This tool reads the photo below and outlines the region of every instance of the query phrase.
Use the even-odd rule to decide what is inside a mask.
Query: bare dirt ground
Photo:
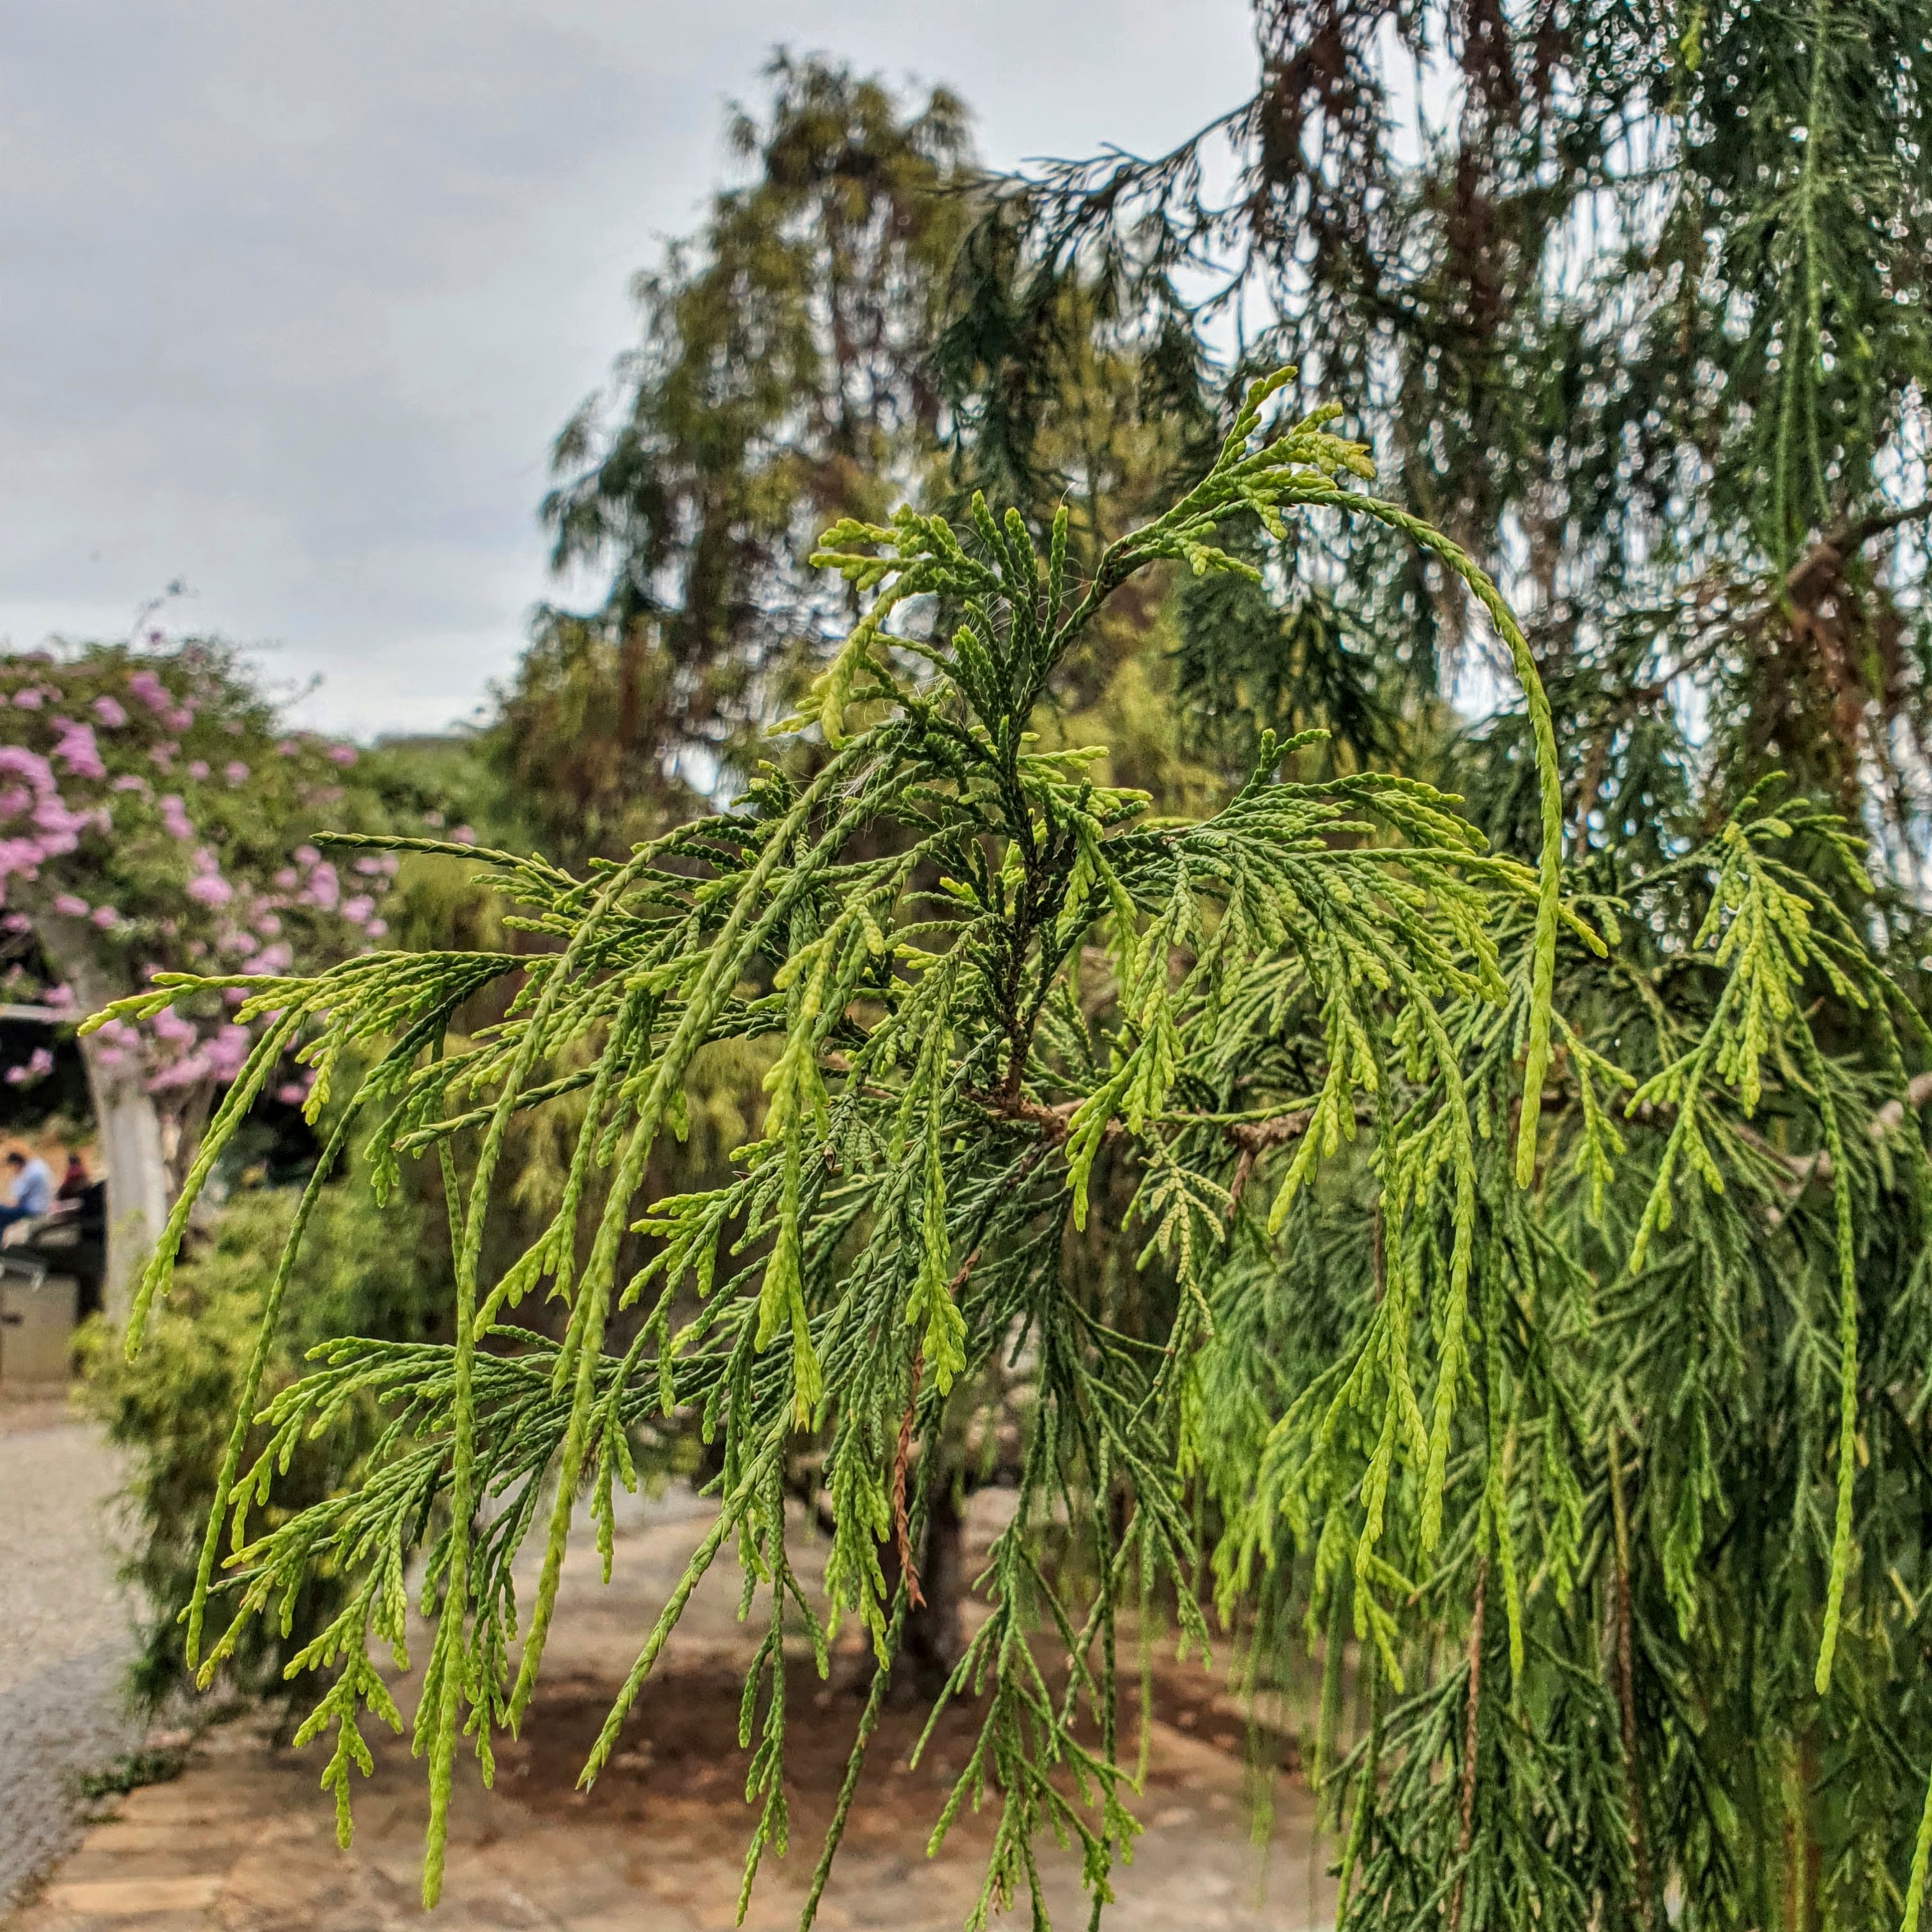
[[[576,1790],[576,1777],[616,1685],[704,1525],[706,1506],[676,1493],[632,1511],[618,1538],[612,1586],[599,1586],[592,1548],[571,1558],[540,1695],[519,1742],[499,1750],[495,1789],[485,1791],[472,1768],[459,1777],[445,1904],[428,1924],[442,1932],[525,1927],[558,1932],[717,1932],[733,1924],[751,1815],[742,1801],[746,1757],[736,1748],[739,1676],[751,1644],[736,1617],[736,1570],[726,1565],[695,1593],[681,1628],[626,1722],[614,1761],[590,1792]],[[10,1926],[21,1932],[360,1932],[424,1922],[418,1902],[424,1768],[384,1732],[374,1777],[358,1790],[354,1845],[338,1850],[329,1800],[316,1789],[322,1754],[277,1749],[264,1723],[250,1722],[208,1733],[181,1778],[118,1799]],[[1294,1932],[1326,1924],[1331,1893],[1311,1853],[1308,1802],[1289,1777],[1276,1776],[1274,1838],[1265,1853],[1254,1847],[1240,1716],[1212,1676],[1162,1664],[1144,1789],[1131,1807],[1145,1828],[1106,1922],[1116,1932]],[[921,1714],[890,1710],[881,1724],[819,1924],[938,1932],[962,1924],[977,1894],[993,1817],[966,1814],[934,1858],[925,1856],[932,1822],[970,1750],[977,1717],[967,1707],[945,1718],[916,1768],[908,1763]],[[802,1654],[791,1664],[787,1789],[793,1816],[790,1855],[766,1862],[745,1922],[760,1932],[795,1924],[858,1718],[868,1662],[847,1649],[822,1683]],[[1042,1862],[1056,1925],[1086,1924],[1076,1855],[1046,1845]],[[1023,1900],[1003,1923],[1028,1923]]]

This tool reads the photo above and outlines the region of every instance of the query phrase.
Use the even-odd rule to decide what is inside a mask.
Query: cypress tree
[[[304,1660],[345,1832],[363,1711],[399,1724],[370,1638],[401,1644],[406,1564],[424,1552],[435,1632],[415,1716],[434,1797],[427,1896],[459,1743],[488,1764],[539,1669],[572,1503],[586,1487],[607,1527],[635,1443],[696,1425],[717,1444],[718,1510],[612,1710],[592,1777],[692,1588],[728,1543],[769,1622],[746,1690],[752,1846],[784,1850],[782,1617],[820,1609],[797,1585],[784,1520],[789,1446],[823,1444],[826,1609],[868,1632],[877,1671],[838,1816],[843,1820],[917,1582],[911,1564],[948,1410],[992,1364],[1033,1364],[1018,1506],[979,1586],[989,1611],[947,1683],[971,1700],[979,1748],[935,1826],[986,1792],[999,1821],[975,1922],[1036,1883],[1030,1846],[1043,1827],[1081,1844],[1097,1912],[1133,1830],[1114,1638],[1126,1612],[1164,1592],[1204,1648],[1219,1617],[1251,1682],[1315,1676],[1314,1774],[1351,1928],[1916,1924],[1931,1850],[1926,1360],[1931,1340],[1918,958],[1927,160],[1918,79],[1932,19],[1904,0],[1826,6],[1428,9],[1282,0],[1259,13],[1262,82],[1251,102],[1163,160],[1116,158],[988,192],[934,368],[951,388],[962,488],[951,518],[838,521],[814,560],[847,586],[844,638],[791,722],[807,754],[763,770],[730,809],[566,871],[542,859],[472,853],[553,950],[360,958],[304,980],[251,982],[266,1054],[298,1046],[369,1124],[379,1188],[433,1148],[446,1164],[456,1335],[448,1347],[344,1340],[268,1407],[267,1449],[245,1467],[239,1425],[209,1526],[190,1641],[217,1586],[266,1616],[320,1563],[353,1581]],[[1181,687],[1232,794],[1204,817],[1155,819],[1140,796],[1098,782],[1102,748],[1047,749],[1029,734],[1110,598],[1170,582]],[[1133,367],[1179,500],[1123,532],[1053,505],[1084,479],[1056,424],[1082,356]],[[774,1054],[760,1136],[724,1185],[665,1200],[640,1192],[652,1143],[678,1121],[692,1058],[708,1042],[758,1040]],[[583,1120],[555,1220],[486,1278],[512,1120],[568,1098]],[[357,1484],[286,1520],[259,1517],[281,1447],[315,1416],[367,1399],[395,1420]],[[1412,774],[1445,668],[1495,652],[1520,698],[1429,754],[1460,799]],[[1432,62],[1447,52],[1453,112],[1418,157],[1396,137],[1392,44]],[[482,987],[521,974],[502,1025],[446,1051],[452,1014]],[[1123,1202],[1126,1267],[1079,1266],[1092,1202]],[[569,1309],[560,1340],[518,1325],[547,1282]],[[246,1108],[252,1072],[212,1125],[196,1182]],[[1210,200],[1204,142],[1230,138],[1241,172]],[[536,1599],[520,1609],[510,1563],[544,1552]],[[1294,348],[1306,365],[1243,387],[1249,365]]]

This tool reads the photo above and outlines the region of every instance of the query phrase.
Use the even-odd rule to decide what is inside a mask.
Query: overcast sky
[[[301,702],[304,722],[356,734],[437,728],[470,715],[515,656],[530,608],[547,590],[536,517],[549,439],[634,332],[626,284],[666,235],[691,226],[722,169],[724,100],[755,99],[770,48],[829,51],[893,78],[944,81],[968,100],[987,160],[1168,146],[1249,91],[1254,61],[1245,0],[848,0],[832,15],[744,0],[0,0],[0,638],[23,648],[50,636],[124,635],[135,609],[177,577],[196,592],[172,620],[254,646],[278,689],[320,685]]]

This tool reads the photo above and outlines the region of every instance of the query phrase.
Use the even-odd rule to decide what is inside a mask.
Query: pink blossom
[[[422,815],[424,823],[434,828],[442,828],[446,824],[445,814],[439,810],[431,809],[424,812]]]
[[[46,759],[21,746],[0,746],[0,773],[10,773],[26,779],[37,794],[45,795],[56,790],[56,782],[50,765]]]
[[[238,787],[246,783],[250,776],[250,766],[238,759],[227,762],[224,767],[224,776],[230,786]]]
[[[177,747],[171,742],[155,744],[149,748],[150,760],[163,771],[172,770],[173,757]]]
[[[31,930],[32,922],[28,915],[16,911],[8,913],[0,918],[0,930],[17,934]]]
[[[166,715],[164,721],[170,729],[177,733],[185,731],[194,724],[196,713],[193,706],[182,706],[171,710]]]
[[[16,875],[32,880],[38,876],[38,868],[45,855],[38,841],[28,838],[0,838],[0,880]]]
[[[40,1003],[52,1010],[64,1012],[72,1010],[76,1004],[76,998],[71,988],[62,983],[48,988],[40,994]]]
[[[44,1046],[34,1048],[28,1062],[8,1068],[4,1076],[8,1084],[20,1087],[34,1083],[52,1071],[54,1063],[51,1052]]]
[[[93,728],[90,725],[62,718],[53,721],[59,737],[52,753],[75,777],[97,780],[106,776],[106,769],[100,755]]]
[[[103,694],[94,699],[92,708],[100,723],[108,729],[119,729],[128,723],[128,714],[124,707],[112,695]]]
[[[354,869],[359,874],[367,876],[374,876],[383,873],[386,868],[382,859],[376,856],[366,856],[358,858],[354,862]]]
[[[280,1103],[292,1107],[301,1106],[308,1097],[308,1088],[298,1081],[284,1084],[276,1090],[275,1097]]]
[[[225,1004],[230,1006],[238,1006],[250,996],[248,988],[231,986],[222,989],[222,998]]]
[[[272,939],[279,935],[282,928],[280,920],[272,912],[259,918],[256,922],[256,930],[265,937]]]
[[[95,823],[92,812],[74,812],[58,796],[48,795],[38,800],[32,814],[32,823],[42,836],[40,842],[44,854],[50,856],[75,850],[80,834]]]
[[[293,949],[285,941],[280,941],[264,949],[255,956],[250,964],[250,971],[271,975],[286,972],[293,962]]]
[[[184,802],[178,794],[165,794],[158,802],[164,829],[172,838],[184,842],[196,837],[196,828],[188,816]]]
[[[43,703],[41,694],[36,688],[28,687],[16,691],[11,700],[16,707],[26,710],[38,710]]]
[[[334,910],[340,898],[339,878],[333,866],[325,862],[316,865],[311,872],[308,885],[302,898],[325,911]]]
[[[98,1043],[124,1050],[139,1045],[139,1034],[128,1022],[116,1018],[106,1021],[98,1030],[94,1036]]]
[[[352,923],[361,926],[374,914],[374,900],[366,896],[358,895],[342,902],[340,909],[342,917]]]
[[[363,928],[368,937],[373,939],[381,938],[388,930],[386,922],[380,918],[369,920]]]
[[[311,844],[304,844],[297,848],[293,854],[295,860],[303,866],[313,867],[320,862],[320,853]]]
[[[346,767],[352,765],[357,761],[358,754],[355,748],[347,744],[337,744],[328,747],[327,755],[331,761],[340,766]]]
[[[51,902],[52,911],[63,916],[79,919],[87,917],[91,909],[85,899],[70,892],[62,892],[56,895]]]
[[[95,1065],[104,1071],[113,1071],[122,1064],[124,1057],[122,1051],[112,1046],[97,1046],[94,1056]]]
[[[206,780],[210,775],[210,767],[205,760],[197,759],[190,762],[188,767],[188,776],[197,781]]]
[[[197,1030],[192,1022],[178,1014],[172,1007],[164,1007],[151,1018],[150,1028],[156,1039],[172,1047],[191,1045],[197,1037]]]
[[[285,892],[292,890],[298,883],[298,875],[292,867],[286,867],[278,869],[274,875],[274,883]]]
[[[190,879],[184,888],[188,896],[204,905],[218,907],[228,904],[234,897],[234,890],[231,884],[218,874],[200,874]]]
[[[284,758],[293,756],[299,752],[301,747],[297,740],[289,738],[278,742],[275,748],[278,754]]]
[[[158,714],[167,712],[172,706],[172,698],[156,674],[146,668],[133,674],[128,680],[130,692],[149,709]]]
[[[203,1078],[211,1076],[212,1070],[206,1053],[197,1051],[178,1060],[153,1076],[147,1083],[149,1090],[159,1091],[194,1085]]]
[[[476,843],[476,834],[472,828],[466,824],[456,826],[450,833],[451,842],[464,845],[471,845]]]
[[[251,1048],[251,1036],[247,1028],[232,1022],[222,1025],[208,1046],[207,1055],[211,1075],[220,1084],[232,1082],[239,1074]]]
[[[136,774],[124,773],[117,776],[112,782],[110,789],[118,793],[140,792],[145,793],[151,789],[146,780]]]
[[[15,787],[0,793],[0,818],[12,818],[17,816],[34,802],[32,794],[25,788]]]
[[[110,930],[120,922],[122,916],[118,909],[111,905],[104,904],[95,908],[91,916],[92,922],[103,931]]]

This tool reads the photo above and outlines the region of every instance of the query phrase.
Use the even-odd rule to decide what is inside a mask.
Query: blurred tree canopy
[[[848,606],[806,562],[823,527],[841,514],[878,515],[920,488],[936,459],[942,409],[927,358],[967,205],[958,196],[971,158],[964,108],[942,88],[905,107],[880,83],[823,63],[778,56],[769,71],[771,97],[764,114],[734,110],[728,144],[751,178],[716,196],[704,226],[635,280],[643,340],[617,364],[609,394],[592,398],[560,433],[552,454],[558,481],[542,507],[559,569],[601,575],[608,587],[590,610],[543,612],[532,648],[502,696],[502,751],[519,796],[561,805],[535,828],[550,851],[614,851],[748,766],[748,744],[782,704],[787,683],[821,654]]]

